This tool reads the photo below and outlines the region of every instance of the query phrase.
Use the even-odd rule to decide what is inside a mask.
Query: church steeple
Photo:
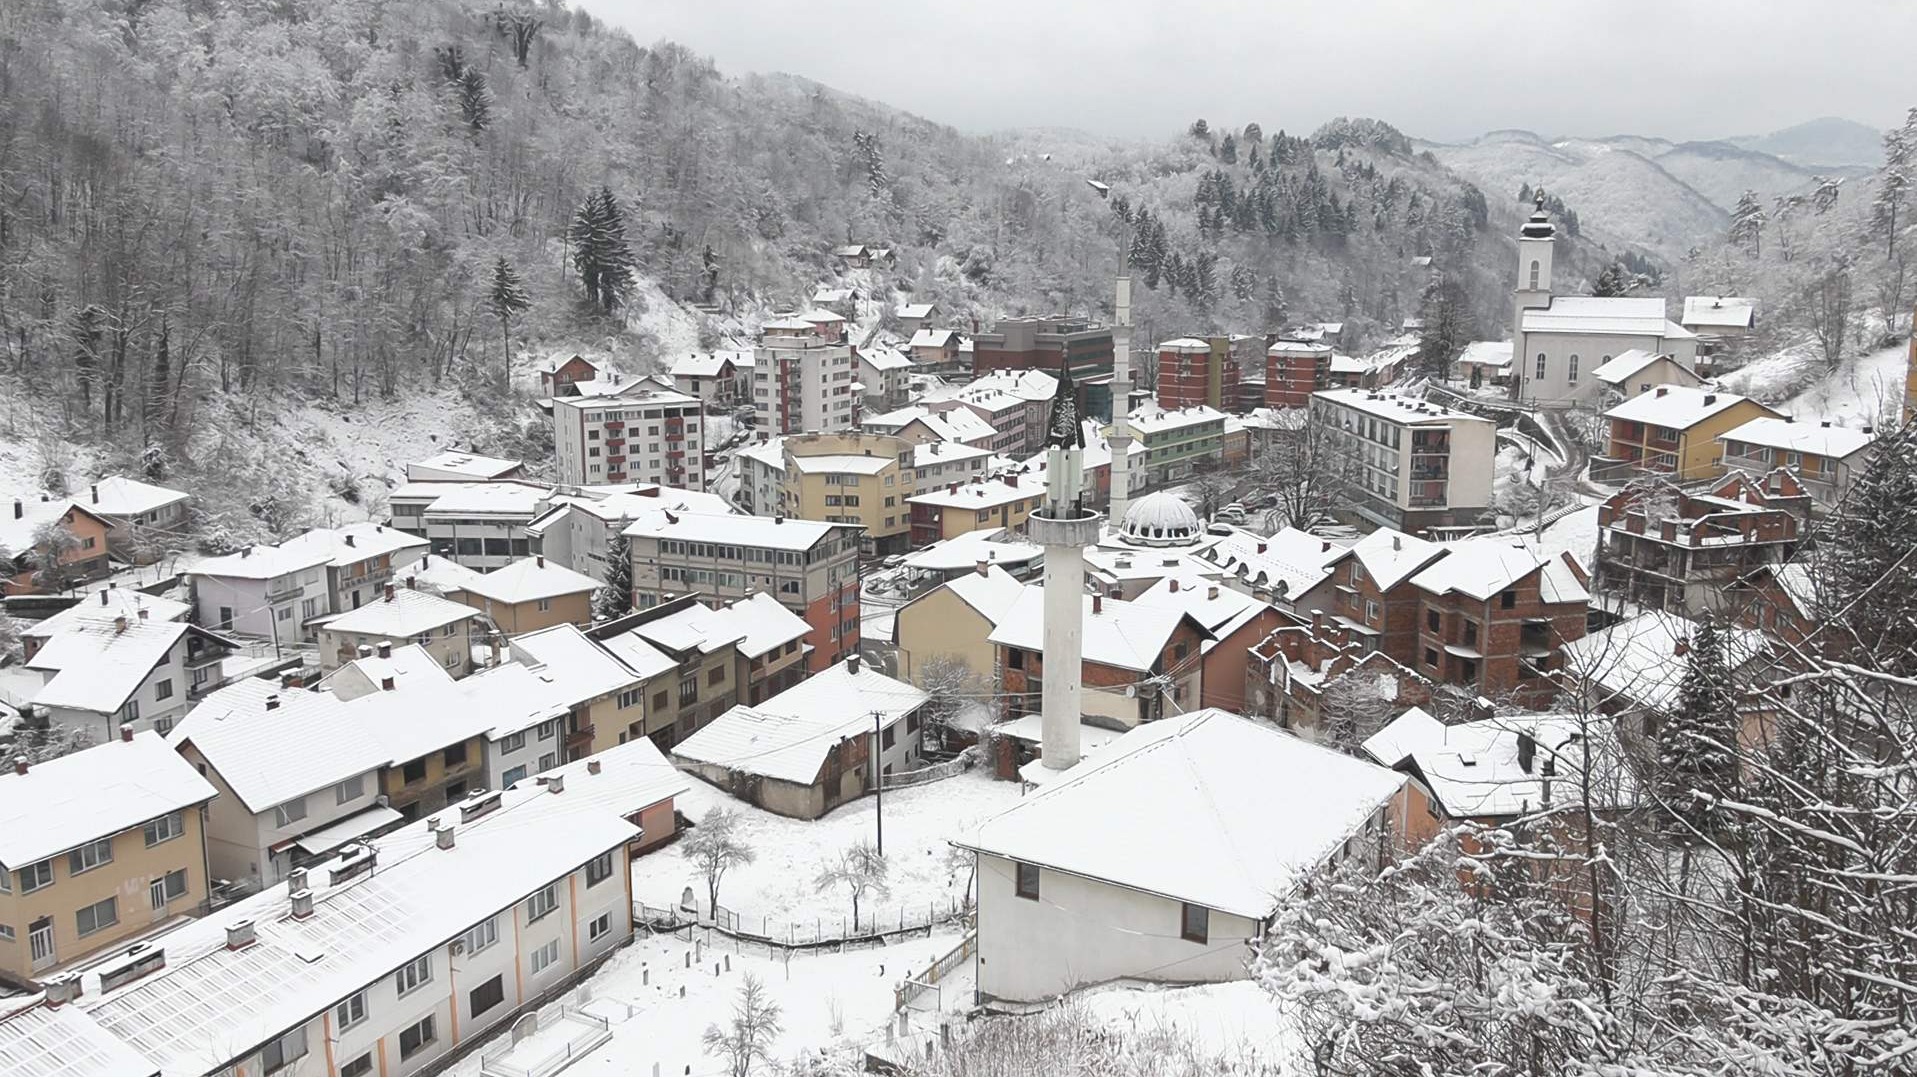
[[[1518,311],[1549,306],[1552,292],[1552,266],[1555,242],[1555,228],[1545,208],[1545,193],[1541,187],[1536,193],[1533,213],[1521,228],[1518,240],[1518,276],[1516,290]]]

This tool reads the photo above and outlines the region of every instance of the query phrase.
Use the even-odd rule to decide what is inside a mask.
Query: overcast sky
[[[1888,128],[1917,100],[1917,83],[1903,57],[1917,38],[1917,3],[1904,0],[1271,0],[574,0],[648,43],[669,38],[714,58],[725,73],[788,71],[976,133],[1031,126],[1065,126],[1107,135],[1163,137],[1200,116],[1234,127],[1255,119],[1268,130],[1308,131],[1334,115],[1368,115],[1389,121],[1412,135],[1447,140],[1514,126],[1549,135],[1643,134],[1685,139],[1761,133],[1829,114]]]

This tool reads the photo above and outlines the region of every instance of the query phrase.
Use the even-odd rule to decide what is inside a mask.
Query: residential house
[[[10,516],[0,516],[0,548],[9,554],[8,575],[0,576],[0,593],[11,595],[61,591],[73,585],[108,575],[109,545],[113,521],[71,500],[53,501],[43,498],[39,501],[13,500]],[[50,533],[58,537],[50,547],[46,541]]]
[[[1253,596],[1286,611],[1302,615],[1315,608],[1329,609],[1341,603],[1333,591],[1328,563],[1347,548],[1339,543],[1288,526],[1266,537],[1238,527],[1225,526],[1225,533],[1193,546],[1188,556],[1203,568],[1206,575],[1234,589]]]
[[[901,565],[914,580],[933,579],[943,581],[977,571],[979,563],[996,566],[1023,581],[1037,575],[1043,559],[1043,548],[1004,529],[969,532],[949,540],[942,540],[914,551],[902,558]]]
[[[171,918],[203,912],[209,892],[202,817],[216,790],[156,734],[123,728],[98,745],[30,766],[22,756],[0,778],[0,980],[25,988],[45,979],[49,972],[153,929]]]
[[[1744,396],[1681,386],[1658,385],[1604,412],[1609,424],[1607,455],[1616,469],[1665,474],[1680,479],[1711,478],[1722,474],[1724,446],[1719,437],[1757,418],[1783,418],[1778,412]]]
[[[1871,426],[1856,429],[1834,426],[1828,421],[1812,423],[1765,417],[1751,420],[1719,434],[1723,466],[1759,477],[1776,468],[1788,469],[1813,497],[1814,508],[1825,513],[1837,505],[1848,492],[1854,475],[1864,467],[1875,432]]]
[[[1309,624],[1282,624],[1251,647],[1245,673],[1246,714],[1270,720],[1307,738],[1347,748],[1409,707],[1429,704],[1435,688],[1432,682],[1381,651],[1371,650],[1372,641],[1354,631],[1350,624],[1314,611]]]
[[[328,599],[322,612],[345,612],[378,598],[384,586],[393,579],[395,566],[428,553],[429,542],[414,534],[375,523],[353,523],[334,528],[313,529],[280,545],[282,551],[298,558],[321,551],[330,555],[325,564]],[[312,615],[303,615],[302,626]]]
[[[847,344],[847,319],[835,311],[823,308],[815,307],[798,315],[798,320],[810,324],[817,336],[829,343],[836,344]]]
[[[867,553],[890,555],[905,550],[911,526],[910,508],[905,501],[913,491],[913,444],[894,436],[849,431],[845,433],[791,435],[782,439],[784,459],[779,471],[783,478],[781,498],[771,511],[805,519],[860,526]]]
[[[20,630],[24,661],[30,661],[45,643],[66,629],[93,622],[113,623],[118,618],[164,622],[185,621],[192,606],[167,597],[150,595],[136,589],[107,586],[99,589],[95,596],[85,597],[58,612]]]
[[[443,813],[314,864],[286,883],[157,939],[137,954],[98,964],[76,981],[60,981],[36,1011],[52,1008],[114,1050],[73,1060],[75,1073],[435,1074],[460,1053],[498,1033],[587,974],[633,937],[630,878],[634,853],[650,840],[645,828],[669,820],[684,783],[651,745],[636,744],[514,789],[472,796]],[[15,1015],[0,1021],[0,1058],[21,1058],[22,1037],[45,1026]]]
[[[667,654],[688,654],[695,650],[705,655],[731,650],[737,660],[732,682],[738,702],[754,705],[796,684],[804,675],[806,649],[802,640],[811,627],[765,592],[758,592],[714,607],[689,598],[660,605],[616,623]],[[702,672],[701,694],[708,701],[726,698],[716,687],[722,684],[708,670]]]
[[[222,633],[267,639],[278,648],[292,648],[311,635],[315,623],[333,611],[329,568],[336,554],[330,546],[313,546],[289,550],[271,546],[249,546],[231,554],[198,560],[185,575],[194,606],[194,622]]]
[[[551,506],[554,493],[550,487],[509,482],[482,484],[427,484],[444,487],[418,514],[419,530],[429,541],[431,552],[473,569],[484,571],[499,568],[532,553],[527,527]],[[401,522],[398,513],[401,491],[396,491],[389,502],[395,507],[395,526]],[[401,490],[410,494],[411,483]]]
[[[1702,386],[1703,380],[1691,369],[1667,354],[1657,354],[1641,349],[1630,349],[1601,364],[1590,373],[1602,388],[1602,399],[1607,403],[1614,403],[1637,396],[1661,385],[1672,385],[1694,388]]]
[[[1312,594],[1312,606],[1292,605],[1294,612],[1314,615],[1321,608],[1333,622],[1348,630],[1365,651],[1380,651],[1407,667],[1417,663],[1422,593],[1412,580],[1421,571],[1448,554],[1445,546],[1386,528],[1371,533],[1353,545],[1328,552],[1323,563],[1330,575],[1329,592]]]
[[[1422,594],[1417,662],[1406,664],[1435,681],[1460,686],[1473,694],[1489,697],[1511,696],[1521,706],[1542,706],[1555,695],[1551,674],[1562,667],[1562,647],[1584,635],[1590,598],[1585,571],[1568,553],[1552,558],[1507,537],[1485,537],[1449,544],[1446,554],[1410,578]]]
[[[912,303],[897,305],[894,309],[894,316],[899,325],[900,332],[909,335],[915,334],[938,315],[938,306],[934,303]]]
[[[577,395],[576,384],[597,381],[612,371],[608,364],[588,359],[575,353],[558,352],[551,355],[536,365],[535,372],[539,376],[541,395],[547,398]]]
[[[516,487],[535,491],[540,495],[549,497],[553,491],[552,486],[519,479],[492,481],[458,481],[436,480],[405,482],[388,493],[387,501],[391,527],[419,536],[427,535],[425,512],[442,497],[474,491],[484,491],[500,488]],[[535,508],[540,499],[534,498]]]
[[[811,298],[813,306],[836,314],[847,320],[856,318],[860,296],[857,289],[825,287],[815,291]]]
[[[995,440],[1002,437],[988,422],[969,409],[953,407],[939,411],[922,403],[890,412],[862,417],[862,428],[877,433],[895,435],[913,443],[948,442],[986,448]]]
[[[934,489],[907,499],[911,520],[911,544],[916,547],[978,530],[1018,528],[1040,506],[1045,495],[1044,482],[1014,471],[964,484],[950,483],[944,490]]]
[[[1484,385],[1507,385],[1510,379],[1513,359],[1513,343],[1509,341],[1474,341],[1468,343],[1453,364],[1454,378],[1467,382],[1474,389]]]
[[[536,773],[669,727],[677,717],[672,704],[657,700],[649,707],[645,696],[678,681],[676,660],[639,640],[613,647],[568,623],[514,637],[510,645],[512,662],[532,667],[555,688],[537,699],[542,708],[556,701],[564,707],[557,715],[525,712],[514,717],[520,730],[533,718],[554,718],[540,724],[526,744],[512,743],[497,747],[502,785],[511,783],[514,752],[526,751],[520,762]],[[621,624],[617,619],[594,633],[616,630]]]
[[[732,505],[718,493],[688,491],[654,485],[644,485],[612,493],[590,491],[579,494],[555,494],[547,509],[523,527],[530,542],[530,552],[603,583],[615,553],[617,536],[636,521],[661,518],[667,512],[736,513]]]
[[[1222,457],[1225,414],[1209,406],[1193,406],[1170,410],[1151,404],[1143,404],[1134,409],[1124,421],[1144,452],[1142,472],[1146,488],[1184,481],[1209,467],[1215,467]]]
[[[406,477],[409,482],[434,481],[454,481],[487,482],[508,479],[519,479],[525,475],[522,461],[485,456],[475,453],[449,450],[406,465]]]
[[[376,692],[421,692],[445,689],[456,683],[438,660],[417,643],[397,647],[383,641],[378,646],[362,646],[354,659],[341,665],[318,679],[317,690],[330,692],[342,701],[351,701]],[[297,687],[287,683],[283,687]]]
[[[1702,296],[1685,296],[1680,324],[1687,330],[1702,337],[1724,339],[1747,336],[1755,330],[1757,299],[1748,297]]]
[[[112,474],[91,483],[85,495],[75,499],[88,509],[111,522],[108,537],[109,552],[113,557],[135,564],[149,564],[184,548],[187,542],[189,493]]]
[[[1199,707],[1220,708],[1241,714],[1247,711],[1246,685],[1251,648],[1275,629],[1292,621],[1269,603],[1248,594],[1221,586],[1216,580],[1189,574],[1172,574],[1138,596],[1134,602],[1182,610],[1211,634],[1200,646],[1202,672]]]
[[[1600,504],[1596,571],[1601,592],[1649,609],[1694,615],[1722,609],[1734,597],[1730,586],[1757,568],[1789,563],[1802,541],[1805,521],[1800,493],[1788,471],[1776,475],[1775,491],[1738,472],[1702,489],[1689,492],[1667,481],[1655,478],[1632,484]]]
[[[1496,425],[1492,420],[1418,399],[1359,389],[1337,389],[1313,395],[1310,422],[1326,438],[1326,466],[1348,497],[1348,514],[1375,525],[1411,533],[1475,523],[1490,507],[1496,450]]]
[[[595,629],[592,638],[596,644],[646,677],[642,688],[622,695],[622,702],[632,698],[643,707],[643,715],[632,715],[620,738],[649,737],[662,749],[669,749],[708,724],[739,701],[740,678],[745,675],[739,652],[740,635],[707,636],[695,619],[707,611],[692,597],[683,597],[622,617]]]
[[[1207,709],[1136,728],[953,844],[973,853],[978,884],[978,998],[1026,1002],[1054,999],[1074,988],[1123,978],[1178,983],[1231,981],[1248,977],[1244,956],[1288,898],[1325,867],[1349,856],[1381,862],[1392,842],[1391,822],[1400,815],[1406,777],[1218,709]],[[1123,841],[1097,841],[1099,835],[1123,835]]]
[[[97,740],[109,739],[123,726],[166,734],[194,701],[223,682],[219,662],[239,647],[237,641],[183,621],[151,621],[141,609],[131,619],[121,614],[110,620],[83,620],[60,631],[39,647],[25,665],[44,679],[31,701],[52,726],[89,733]]]
[[[807,637],[809,671],[822,670],[846,654],[856,654],[859,640],[859,528],[845,524],[774,517],[734,517],[703,513],[666,513],[662,519],[636,522],[624,531],[631,556],[635,606],[642,610],[674,596],[689,595],[724,601],[764,591],[813,627]]]
[[[883,412],[906,406],[910,397],[909,376],[913,368],[913,360],[904,353],[895,349],[879,347],[864,347],[857,349],[858,379],[863,386],[864,410],[872,412]]]
[[[1184,610],[1092,595],[1084,596],[1081,686],[1083,716],[1101,725],[1129,727],[1198,707],[1203,691],[1202,645],[1214,635]],[[988,639],[997,648],[997,696],[1006,715],[1038,711],[1043,677],[1043,586],[1028,586],[1001,618]]]
[[[410,588],[398,588],[388,584],[379,600],[323,621],[318,630],[321,670],[329,671],[357,656],[359,647],[410,641],[420,644],[456,678],[465,676],[472,668],[471,652],[476,633],[475,620],[481,612],[473,607]]]
[[[537,554],[488,573],[465,586],[463,603],[477,607],[501,633],[516,635],[560,624],[572,624],[584,628],[593,622],[592,596],[601,586],[599,582]]]
[[[742,799],[774,813],[800,819],[815,819],[843,803],[872,791],[885,775],[918,767],[922,732],[920,712],[928,696],[912,686],[862,666],[856,653],[839,663],[756,705],[738,705],[672,748],[677,765]]]
[[[669,371],[674,387],[678,392],[698,399],[708,411],[728,412],[751,404],[751,384],[753,365],[751,353],[744,351],[689,352],[672,360]]]
[[[959,367],[959,349],[962,342],[960,334],[955,330],[943,330],[921,327],[913,332],[907,343],[907,349],[915,366],[936,371],[951,371]]]
[[[997,647],[988,638],[1023,592],[1026,586],[1000,566],[979,560],[971,570],[957,575],[900,606],[894,617],[892,642],[896,649],[899,675],[922,688],[927,685],[927,664],[944,663],[949,674],[952,663],[960,664],[981,687],[981,694],[997,681]]]
[[[1680,712],[1684,681],[1692,667],[1688,655],[1701,624],[1677,614],[1653,610],[1624,619],[1566,646],[1565,688],[1593,711],[1625,721],[1621,733],[1635,738],[1650,757],[1657,755],[1654,741],[1663,718]],[[1736,687],[1747,686],[1772,667],[1776,657],[1766,634],[1755,629],[1720,624],[1716,630],[1727,670]],[[1747,749],[1760,747],[1769,742],[1773,706],[1757,702],[1758,697],[1737,690],[1741,719],[1740,744]]]

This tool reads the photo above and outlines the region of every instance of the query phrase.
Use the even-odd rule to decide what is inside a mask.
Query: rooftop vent
[[[314,895],[310,889],[304,887],[290,892],[290,915],[297,920],[303,920],[312,916],[314,911]]]
[[[242,949],[256,942],[256,925],[252,918],[245,918],[230,923],[226,926],[227,948],[234,950]]]

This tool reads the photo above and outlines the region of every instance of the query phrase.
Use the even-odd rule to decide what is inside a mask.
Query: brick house
[[[1698,615],[1725,606],[1727,587],[1760,567],[1782,565],[1794,555],[1800,543],[1809,499],[1791,472],[1779,470],[1760,482],[1736,472],[1706,489],[1687,491],[1668,481],[1654,478],[1630,485],[1599,506],[1596,576],[1601,588],[1647,608]]]
[[[1520,706],[1543,706],[1556,692],[1551,673],[1563,667],[1562,646],[1585,635],[1589,597],[1587,573],[1567,554],[1549,558],[1509,538],[1487,537],[1451,544],[1445,556],[1411,578],[1421,593],[1417,661],[1410,665],[1424,676],[1485,696],[1511,695]]]
[[[1244,713],[1247,703],[1246,686],[1252,646],[1278,628],[1293,621],[1269,603],[1187,572],[1180,572],[1163,579],[1139,596],[1136,602],[1182,610],[1206,628],[1214,637],[1201,645],[1203,673],[1199,705]]]
[[[1332,700],[1342,719],[1363,727],[1381,724],[1407,707],[1428,705],[1435,687],[1431,681],[1381,652],[1371,650],[1368,641],[1343,622],[1316,612],[1308,624],[1290,617],[1251,646],[1244,672],[1244,714],[1267,719],[1314,739],[1326,737],[1325,700]]]
[[[1202,696],[1202,645],[1214,635],[1184,610],[1085,595],[1082,675],[1084,718],[1092,723],[1126,728],[1196,708]],[[1043,673],[1043,587],[1029,586],[1012,605],[988,638],[997,650],[998,692],[1007,716],[1038,711]]]

